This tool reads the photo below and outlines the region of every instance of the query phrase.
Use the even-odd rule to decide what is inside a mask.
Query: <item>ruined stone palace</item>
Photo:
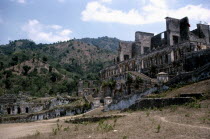
[[[197,24],[197,29],[190,31],[190,25],[189,21],[187,17],[181,19],[177,19],[169,17],[166,17],[166,31],[160,33],[156,35],[153,33],[143,32],[137,31],[135,34],[135,42],[120,42],[118,52],[118,57],[114,59],[114,64],[106,68],[101,71],[101,79],[116,79],[123,78],[126,72],[134,72],[143,74],[149,77],[155,78],[161,72],[167,73],[169,75],[169,79],[176,76],[183,72],[192,71],[210,62],[209,52],[210,44],[210,32],[209,25],[203,24]]]

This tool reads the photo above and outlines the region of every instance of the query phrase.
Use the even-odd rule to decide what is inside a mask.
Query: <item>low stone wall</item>
[[[101,116],[87,117],[83,117],[79,118],[71,119],[68,121],[65,122],[70,123],[79,124],[85,122],[97,122],[101,120],[105,120],[109,119],[116,118],[124,117],[126,115],[109,115],[107,116]]]
[[[193,98],[189,97],[176,97],[172,98],[146,98],[136,101],[133,105],[128,108],[134,110],[140,109],[155,108],[159,108],[172,105],[181,105],[186,103],[193,102],[194,100]]]
[[[204,95],[203,93],[194,93],[192,94],[180,94],[179,97],[192,97],[198,99],[200,99],[205,96]]]

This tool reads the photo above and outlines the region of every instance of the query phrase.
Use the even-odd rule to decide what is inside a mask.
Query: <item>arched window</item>
[[[26,114],[27,113],[29,113],[29,108],[27,106],[25,109]]]
[[[11,114],[11,108],[7,108],[7,113],[10,114]]]
[[[18,114],[22,113],[21,112],[21,108],[19,106],[18,108]]]

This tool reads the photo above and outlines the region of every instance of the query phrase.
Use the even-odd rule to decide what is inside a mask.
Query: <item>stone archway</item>
[[[21,109],[22,108],[18,107],[17,112],[19,115],[21,113]]]
[[[27,106],[25,109],[26,114],[27,113],[29,113],[29,108]]]
[[[7,108],[7,113],[10,114],[11,114],[11,108]]]

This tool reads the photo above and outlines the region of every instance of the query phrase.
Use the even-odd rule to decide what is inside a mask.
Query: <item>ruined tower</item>
[[[118,55],[120,63],[122,61],[123,61],[127,60],[131,58],[132,58],[132,42],[121,41],[119,44]]]
[[[133,54],[134,56],[139,55],[141,55],[149,51],[150,50],[151,42],[151,38],[155,35],[152,33],[150,33],[137,31],[135,34],[135,42],[133,50],[134,48],[134,54]]]

